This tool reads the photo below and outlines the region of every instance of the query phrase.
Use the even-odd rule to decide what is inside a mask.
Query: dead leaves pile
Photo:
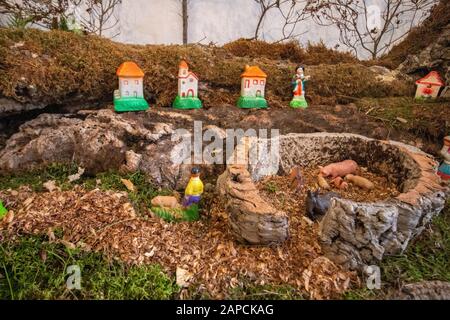
[[[249,281],[257,285],[274,284],[289,284],[300,290],[308,292],[312,298],[319,299],[332,298],[346,290],[352,283],[358,281],[355,274],[343,270],[321,255],[321,250],[317,240],[317,224],[310,224],[295,212],[290,215],[290,239],[279,246],[247,246],[236,243],[229,232],[227,217],[219,203],[213,201],[209,216],[193,223],[168,223],[158,218],[137,216],[125,193],[120,192],[93,190],[89,192],[77,186],[72,190],[63,192],[59,190],[45,193],[35,193],[25,187],[18,190],[1,191],[0,195],[14,217],[0,223],[0,241],[5,237],[18,237],[22,234],[47,234],[50,241],[59,241],[69,247],[76,247],[86,250],[100,251],[108,257],[121,260],[131,264],[160,263],[170,275],[176,275],[183,287],[191,286],[213,298],[228,298],[231,289]],[[63,239],[56,239],[54,234],[55,229],[63,230]]]

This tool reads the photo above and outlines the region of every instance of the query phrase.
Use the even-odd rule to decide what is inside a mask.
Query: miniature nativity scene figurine
[[[136,63],[128,61],[121,64],[116,73],[119,78],[119,89],[114,92],[114,106],[116,112],[141,111],[146,111],[149,107],[147,102],[144,98],[143,86],[144,82],[144,72],[140,69]]]
[[[188,65],[186,61],[182,60],[179,65],[178,82],[178,93],[176,98],[173,103],[173,108],[178,109],[198,109],[202,108],[202,103],[198,96],[198,78],[196,74],[190,71]]]
[[[439,166],[437,174],[441,177],[442,180],[450,183],[450,136],[446,136],[444,139],[444,143],[443,147],[440,152],[440,153],[444,160],[442,164]]]
[[[244,71],[241,75],[241,92],[240,97],[237,103],[238,107],[243,108],[267,108],[267,102],[265,98],[265,88],[267,76],[258,66],[249,66],[247,65]]]
[[[440,76],[438,72],[432,70],[428,75],[416,81],[417,88],[415,96],[415,99],[419,100],[428,99],[436,99],[439,93],[442,86],[444,86],[444,83]]]
[[[191,171],[190,179],[186,187],[184,196],[181,205],[180,203],[178,194],[171,196],[157,196],[151,200],[151,212],[157,216],[167,221],[195,221],[199,219],[199,209],[198,205],[201,199],[201,195],[203,194],[204,186],[202,181],[200,178],[200,168],[194,167]]]
[[[307,102],[305,98],[305,83],[310,80],[310,76],[305,76],[304,71],[305,73],[305,68],[302,66],[300,66],[296,68],[296,73],[293,77],[292,81],[293,91],[293,98],[291,102],[290,101],[290,106],[293,108],[307,108],[308,106]]]

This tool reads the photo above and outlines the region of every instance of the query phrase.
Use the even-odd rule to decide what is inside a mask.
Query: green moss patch
[[[179,291],[174,279],[165,274],[159,265],[129,266],[116,261],[107,261],[101,254],[69,249],[57,242],[48,243],[44,237],[30,236],[24,236],[19,239],[0,242],[0,300],[9,299],[117,299],[170,299]],[[78,266],[80,271],[81,289],[67,289],[67,281],[70,275],[68,266]]]

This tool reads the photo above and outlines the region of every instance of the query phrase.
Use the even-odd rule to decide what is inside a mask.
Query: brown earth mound
[[[246,64],[258,64],[269,76],[267,86],[267,98],[272,107],[287,107],[291,97],[291,78],[298,63],[283,60],[285,53],[272,57],[254,57],[239,53],[245,57],[236,56],[230,53],[230,48],[194,45],[184,46],[174,45],[168,46],[152,45],[142,46],[121,44],[93,36],[84,36],[61,31],[15,30],[0,28],[0,116],[48,106],[69,104],[73,107],[78,103],[94,105],[101,101],[112,102],[112,93],[117,86],[116,69],[123,61],[134,60],[145,72],[145,95],[151,104],[162,106],[170,106],[176,95],[176,78],[179,59],[186,59],[192,69],[200,78],[200,96],[206,108],[214,107],[225,104],[234,104],[238,98],[240,87],[240,74]],[[311,80],[308,84],[308,95],[314,104],[339,101],[341,96],[362,97],[368,96],[375,97],[403,95],[412,94],[413,84],[405,80],[397,80],[392,83],[385,83],[376,78],[376,74],[367,67],[339,54],[322,47],[311,47],[306,54],[305,63],[308,63],[309,51],[311,56],[324,57],[311,59],[310,63],[330,63],[329,56],[333,52],[335,65],[316,65],[307,67],[307,73],[311,75]],[[284,48],[290,48],[288,43]]]

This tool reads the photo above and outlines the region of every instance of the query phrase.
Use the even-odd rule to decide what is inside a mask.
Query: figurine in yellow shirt
[[[197,204],[200,200],[201,199],[201,195],[203,192],[203,187],[204,189],[203,183],[200,178],[200,169],[196,167],[194,167],[191,171],[191,176],[188,184],[185,190],[185,195],[183,201],[183,207],[187,207],[193,204]]]

